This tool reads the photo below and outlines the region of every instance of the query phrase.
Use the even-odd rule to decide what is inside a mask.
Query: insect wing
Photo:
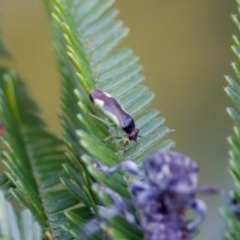
[[[93,90],[95,91],[91,91],[90,96],[91,101],[103,111],[105,115],[109,117],[114,123],[123,129],[131,124],[133,120],[131,116],[125,112],[121,106],[115,98],[109,94],[105,92],[98,90]]]
[[[132,120],[131,116],[124,111],[121,106],[117,101],[115,98],[111,97],[105,102],[104,106],[104,110],[105,110],[107,115],[113,119],[113,120],[116,119],[115,123],[120,127],[123,129],[127,126],[132,122]]]

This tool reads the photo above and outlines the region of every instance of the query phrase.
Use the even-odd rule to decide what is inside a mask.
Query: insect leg
[[[201,200],[200,199],[196,199],[191,203],[190,207],[199,217],[199,218],[195,220],[189,224],[188,223],[187,229],[191,231],[194,231],[203,221],[204,220],[207,209],[207,207],[205,203]]]
[[[104,142],[114,137],[114,135],[111,135],[107,137],[102,140]]]
[[[132,146],[136,143],[131,143],[131,141],[127,135],[127,137],[125,136],[123,140],[123,144],[124,142],[123,147],[124,148],[120,148],[120,146],[118,150],[121,150],[125,153],[128,149],[132,148]],[[135,153],[137,146],[137,141],[136,144],[134,151]]]
[[[110,126],[112,125],[108,122],[90,113],[89,114],[89,115],[96,119],[109,126]]]
[[[134,150],[134,152],[136,152],[138,148],[137,149],[138,145],[138,142],[136,140],[135,145],[136,143]]]
[[[126,151],[126,145],[124,141],[121,141],[118,143],[117,150],[118,152],[123,151],[124,154]],[[121,143],[123,142],[123,144]]]
[[[112,124],[94,115],[90,113],[89,114],[89,115],[96,119],[109,126],[112,126]],[[104,142],[111,138],[114,138],[115,140],[116,136],[112,135],[111,135],[107,137],[102,140]]]

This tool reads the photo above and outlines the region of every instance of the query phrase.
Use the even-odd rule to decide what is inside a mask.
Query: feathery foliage
[[[111,200],[104,190],[103,185],[109,188],[127,203],[131,202],[131,195],[128,188],[132,179],[121,170],[110,178],[96,168],[93,159],[97,159],[101,163],[109,167],[114,166],[123,160],[130,159],[136,162],[141,169],[143,157],[155,150],[166,150],[175,144],[170,140],[162,140],[163,136],[168,133],[169,129],[163,126],[165,119],[159,116],[159,111],[145,109],[155,96],[143,83],[144,78],[140,73],[142,67],[138,62],[139,58],[134,55],[130,48],[116,48],[121,40],[126,37],[129,31],[117,17],[118,11],[112,8],[114,0],[44,0],[48,12],[52,17],[51,24],[54,38],[53,43],[56,55],[56,60],[61,78],[61,110],[60,119],[63,130],[63,138],[59,138],[46,131],[44,122],[39,116],[37,106],[28,95],[23,81],[14,71],[4,68],[0,68],[0,137],[2,141],[0,145],[0,156],[6,168],[6,172],[0,174],[0,188],[7,199],[14,198],[25,208],[31,211],[25,210],[17,218],[10,204],[4,199],[0,191],[0,235],[6,239],[40,239],[44,230],[50,231],[53,239],[79,239],[83,229],[90,229],[91,239],[105,239],[106,235],[114,239],[141,239],[143,234],[139,228],[128,222],[124,215],[121,211],[111,212]],[[124,132],[115,125],[110,126],[92,117],[89,113],[109,122],[109,119],[89,101],[89,92],[94,89],[100,89],[112,94],[135,120],[136,126],[144,137],[139,140],[137,146],[134,142],[125,146],[123,139]],[[236,184],[235,199],[240,204],[239,186],[240,132],[240,114],[232,108],[228,108],[228,113],[235,123],[234,131],[235,135],[228,139],[231,146],[230,157],[230,170]],[[240,228],[238,216],[226,210],[225,214],[231,230],[225,236],[230,240],[240,239]],[[229,85],[225,90],[236,106],[240,109],[240,86],[237,81],[230,77],[226,77]],[[239,60],[240,42],[235,35],[233,50]],[[0,56],[8,56],[8,52],[0,39]],[[240,81],[240,63],[231,64]],[[102,140],[113,134],[119,136],[120,140],[116,139]],[[130,212],[140,221],[137,211],[133,206]],[[240,23],[237,16],[233,16],[233,20],[240,30]],[[37,220],[41,227],[34,222],[32,216]],[[94,230],[100,223],[100,231]],[[239,8],[240,1],[236,0]]]
[[[132,158],[141,168],[141,161],[144,156],[156,149],[167,149],[174,144],[171,140],[162,141],[162,137],[170,130],[163,126],[165,119],[159,116],[158,110],[145,110],[146,106],[150,103],[154,96],[142,82],[145,78],[139,73],[142,67],[137,63],[138,57],[134,56],[131,49],[126,48],[113,50],[128,33],[128,29],[124,27],[122,21],[116,20],[117,10],[111,8],[114,1],[110,0],[101,1],[97,0],[56,0],[52,2],[45,1],[48,11],[52,13],[53,19],[52,24],[56,57],[62,85],[61,100],[62,113],[60,117],[63,128],[63,141],[50,133],[46,131],[44,122],[39,116],[38,109],[27,93],[23,81],[14,71],[4,68],[0,68],[0,124],[6,131],[1,138],[1,156],[7,171],[0,175],[0,189],[4,191],[6,197],[10,198],[14,197],[23,207],[29,209],[42,228],[49,231],[54,239],[65,239],[78,238],[81,228],[94,217],[105,217],[106,221],[100,226],[103,231],[117,240],[121,235],[126,239],[139,239],[141,232],[126,221],[122,215],[116,218],[106,218],[105,208],[108,203],[98,187],[104,184],[128,200],[131,198],[128,188],[130,180],[123,172],[116,174],[110,179],[91,165],[94,157],[107,166],[112,166],[125,159]],[[129,114],[133,116],[143,138],[139,140],[137,147],[132,143],[125,146],[122,140],[109,140],[103,143],[102,140],[113,132],[118,135],[123,135],[123,131],[115,126],[110,127],[92,117],[89,113],[107,120],[100,110],[95,108],[89,100],[89,92],[93,89],[102,89],[116,97]],[[97,239],[104,239],[104,232],[99,232],[92,238]],[[119,147],[125,147],[124,152]]]
[[[95,158],[107,166],[113,166],[125,159],[133,159],[141,168],[141,160],[147,154],[157,149],[167,149],[174,144],[171,140],[160,141],[162,137],[170,130],[163,125],[165,118],[159,117],[158,110],[145,110],[146,106],[151,102],[154,96],[142,82],[145,78],[139,73],[142,67],[137,62],[139,58],[134,56],[131,49],[125,48],[113,50],[128,33],[128,28],[124,27],[122,21],[115,19],[118,11],[111,8],[115,1],[109,0],[104,1],[94,0],[87,0],[63,1],[55,0],[52,6],[53,12],[52,16],[55,21],[52,25],[58,41],[55,46],[59,69],[61,73],[62,91],[61,99],[63,112],[61,116],[61,120],[64,131],[64,139],[69,148],[68,156],[74,168],[65,163],[64,167],[68,175],[68,179],[61,178],[62,182],[69,191],[78,197],[79,201],[84,203],[95,215],[99,216],[99,205],[103,205],[103,201],[100,199],[99,192],[91,188],[93,182],[103,183],[126,198],[131,198],[128,188],[129,181],[123,173],[117,174],[110,179],[93,167],[90,159]],[[100,89],[114,95],[127,112],[135,118],[137,127],[144,138],[140,139],[137,145],[131,143],[126,147],[124,152],[119,150],[119,146],[123,146],[122,141],[101,141],[113,133],[122,135],[122,131],[115,126],[109,126],[92,117],[89,113],[108,121],[102,113],[92,105],[89,99],[89,92],[94,89]],[[73,234],[74,238],[78,236],[80,227],[88,220],[69,211],[67,215],[77,227]],[[120,232],[116,229],[117,225],[121,226],[124,220],[120,219],[111,232]],[[124,228],[129,235],[131,227],[128,223],[129,228]],[[131,235],[125,239],[133,239]],[[70,229],[68,224],[64,229]]]
[[[16,214],[11,204],[4,198],[4,194],[0,190],[0,239],[3,240],[42,240],[43,238],[42,230],[38,223],[35,221],[30,211],[26,209],[22,211],[19,215]]]
[[[10,179],[15,188],[10,188],[8,193],[16,199],[21,205],[30,210],[38,222],[45,228],[50,231],[54,237],[62,236],[66,235],[60,226],[62,222],[66,222],[65,218],[62,211],[77,203],[76,199],[61,187],[53,188],[59,186],[60,182],[59,178],[65,176],[62,164],[68,162],[64,153],[63,142],[59,139],[48,132],[44,128],[44,124],[41,119],[36,115],[37,108],[34,102],[28,96],[26,92],[25,87],[22,81],[15,73],[5,70],[2,74],[0,99],[1,103],[1,123],[6,129],[6,133],[3,138],[4,151],[3,152],[3,162],[8,171],[3,177],[3,186],[10,183],[6,180]]]
[[[240,107],[240,86],[238,82],[240,79],[240,67],[239,63],[240,56],[239,51],[240,53],[240,42],[237,36],[233,36],[234,44],[232,47],[232,49],[237,58],[238,61],[233,63],[232,64],[233,69],[238,79],[236,80],[229,76],[226,76],[226,79],[229,85],[225,89],[226,93],[231,99],[237,108],[237,110],[231,108],[227,108],[227,111],[234,123],[234,136],[228,137],[228,141],[231,147],[231,149],[229,153],[230,157],[229,163],[230,165],[230,172],[234,180],[235,185],[236,189],[234,193],[234,198],[237,203],[240,204],[240,187],[239,183],[240,179],[240,115],[239,111]],[[231,212],[225,211],[224,214],[229,226],[229,231],[225,233],[226,239],[231,240],[236,240],[240,239],[240,220],[238,215]],[[237,26],[238,29],[240,29],[239,15],[233,15],[232,17],[234,22]],[[240,7],[240,2],[236,0],[238,7]]]

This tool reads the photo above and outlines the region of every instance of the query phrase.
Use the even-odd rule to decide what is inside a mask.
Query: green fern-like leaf
[[[129,30],[123,25],[122,21],[116,19],[118,11],[112,8],[114,1],[110,0],[71,0],[65,1],[55,0],[52,9],[54,35],[57,40],[55,47],[59,70],[61,72],[62,92],[61,96],[63,112],[61,116],[61,120],[64,131],[64,139],[69,149],[68,156],[73,166],[64,165],[68,178],[60,178],[62,182],[71,193],[92,210],[93,214],[98,215],[98,210],[97,206],[102,204],[98,196],[91,188],[92,183],[96,181],[105,184],[123,196],[129,198],[131,197],[128,190],[129,181],[123,172],[111,176],[111,180],[91,166],[91,159],[95,158],[107,166],[112,166],[125,159],[132,158],[141,168],[141,161],[144,156],[157,149],[165,150],[173,146],[173,141],[169,140],[162,141],[162,137],[168,133],[169,129],[163,126],[165,119],[159,116],[158,110],[145,110],[155,95],[142,83],[145,78],[140,73],[142,66],[137,63],[138,59],[129,48],[114,50],[121,40],[127,36]],[[110,140],[103,143],[102,140],[111,134],[108,126],[92,117],[89,113],[109,121],[89,100],[89,92],[94,89],[100,89],[112,94],[135,120],[137,127],[144,138],[139,139],[137,146],[132,143],[125,147],[125,152],[119,151],[119,145],[124,145]],[[123,134],[122,130],[113,125],[113,132]],[[74,237],[79,229],[75,231],[68,230]],[[80,216],[83,222],[89,221]],[[71,219],[69,210],[66,215]],[[67,230],[68,226],[63,227]]]
[[[239,183],[240,179],[240,161],[239,163],[240,155],[240,116],[239,112],[240,106],[240,86],[238,82],[240,79],[240,68],[239,64],[240,54],[240,43],[237,36],[233,36],[234,44],[232,47],[232,49],[236,56],[237,56],[238,62],[232,64],[233,69],[237,77],[237,80],[233,79],[232,77],[226,76],[226,79],[229,85],[224,89],[237,108],[237,110],[228,107],[227,111],[234,123],[234,136],[228,137],[228,141],[231,147],[230,154],[229,152],[230,158],[229,162],[230,166],[230,172],[235,182],[236,188],[234,195],[235,200],[240,204],[240,187]],[[229,227],[229,231],[225,233],[226,239],[231,240],[236,240],[240,239],[240,221],[238,216],[232,212],[224,211],[225,219],[226,217]],[[233,20],[240,30],[240,23],[238,17],[234,15]],[[240,2],[237,0],[238,7],[240,7]]]
[[[64,140],[69,149],[65,156],[64,145],[62,141],[45,130],[44,122],[39,118],[36,104],[29,98],[22,81],[15,73],[5,69],[0,69],[0,113],[1,119],[0,123],[7,131],[2,137],[1,151],[7,171],[0,176],[0,186],[8,198],[14,197],[21,205],[30,210],[38,222],[46,229],[50,231],[54,239],[65,239],[78,238],[81,227],[91,219],[102,214],[99,210],[99,205],[104,205],[104,201],[93,186],[94,181],[104,184],[126,198],[131,198],[128,188],[129,181],[123,172],[114,175],[111,180],[93,167],[91,163],[92,158],[96,158],[104,164],[111,166],[127,158],[131,158],[141,166],[141,158],[155,149],[167,149],[174,144],[169,140],[162,141],[161,138],[170,130],[163,126],[164,118],[158,116],[159,112],[155,110],[144,110],[154,96],[142,83],[144,77],[140,75],[141,66],[137,64],[138,57],[134,56],[131,50],[126,48],[113,51],[118,44],[128,33],[128,29],[124,27],[121,21],[115,19],[117,11],[111,8],[113,1],[109,0],[101,1],[96,0],[62,1],[57,0],[52,2],[45,2],[49,11],[52,11],[55,41],[54,46],[56,51],[57,61],[61,75],[62,91],[61,95],[62,107],[61,121],[64,131]],[[124,108],[134,117],[136,124],[144,138],[140,139],[136,149],[134,144],[130,144],[125,148],[125,152],[120,151],[115,141],[106,141],[103,145],[102,140],[110,134],[110,130],[108,126],[91,117],[89,112],[101,118],[106,118],[89,100],[89,91],[98,88],[106,91],[115,96]],[[132,234],[134,227],[129,224],[120,216],[115,219],[110,219],[106,225],[100,228],[106,231],[111,230],[111,236],[124,236],[127,240],[142,233]],[[104,239],[104,233],[98,232],[92,239]],[[114,125],[114,132],[124,133]],[[60,183],[64,185],[64,189]]]
[[[68,239],[72,238],[61,228],[61,223],[66,223],[66,218],[63,211],[73,206],[78,202],[76,198],[68,193],[69,192],[60,185],[60,178],[67,175],[61,165],[69,161],[64,153],[64,146],[62,141],[44,129],[44,124],[37,114],[37,108],[34,102],[29,98],[22,80],[13,72],[1,69],[0,94],[0,100],[1,106],[0,111],[1,119],[1,123],[6,129],[6,133],[3,137],[3,162],[7,169],[6,174],[1,175],[1,189],[5,190],[8,197],[13,196],[21,205],[30,210],[38,222],[47,230],[49,230],[54,238]]]
[[[9,191],[9,189],[14,188],[14,186],[12,182],[8,177],[6,173],[2,173],[1,175],[0,173],[0,190],[4,193],[6,198],[9,199],[12,197]]]
[[[18,216],[15,212],[10,203],[4,198],[4,194],[0,191],[0,239],[3,240],[42,240],[43,238],[42,229],[39,224],[35,221],[30,211],[26,209],[21,212]]]
[[[53,18],[57,22],[64,37],[65,42],[65,46],[61,46],[59,57],[62,61],[60,66],[64,68],[69,74],[64,76],[63,83],[63,92],[62,96],[63,104],[63,110],[65,110],[65,116],[73,122],[76,122],[76,114],[81,122],[77,125],[87,134],[80,136],[82,145],[89,153],[91,150],[88,144],[84,144],[87,137],[100,134],[94,137],[98,140],[102,140],[99,135],[105,136],[109,135],[108,128],[90,116],[88,112],[92,112],[98,116],[103,117],[89,100],[89,90],[98,88],[108,92],[117,98],[121,104],[136,120],[136,124],[144,138],[139,140],[139,145],[136,152],[134,144],[131,144],[126,150],[125,158],[141,159],[147,152],[160,147],[167,148],[173,144],[170,140],[165,143],[158,143],[161,137],[166,134],[169,130],[162,126],[164,119],[157,116],[159,113],[156,111],[143,111],[153,98],[154,94],[141,84],[143,78],[139,73],[142,67],[136,64],[138,58],[133,55],[131,49],[121,49],[112,53],[112,51],[119,41],[126,36],[128,30],[117,20],[115,20],[116,11],[110,8],[114,1],[68,1],[68,4],[55,0]],[[63,54],[65,49],[69,58],[75,67],[77,76],[73,77],[68,68],[69,63]],[[79,101],[79,106],[74,109],[68,99],[71,94],[73,102]],[[110,148],[116,155],[116,151],[110,143],[106,143],[107,148]],[[73,96],[74,87],[77,98]],[[68,112],[71,108],[71,113]]]

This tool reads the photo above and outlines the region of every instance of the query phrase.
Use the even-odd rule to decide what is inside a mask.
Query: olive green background
[[[129,35],[121,45],[133,48],[135,54],[141,57],[140,63],[144,66],[143,73],[147,79],[144,83],[157,94],[151,106],[159,109],[167,120],[166,125],[175,131],[167,136],[177,142],[174,150],[182,152],[190,156],[200,164],[200,183],[217,185],[231,189],[233,185],[227,168],[228,154],[229,149],[226,138],[232,134],[232,123],[226,113],[226,106],[233,106],[222,88],[227,85],[223,75],[230,75],[235,77],[231,68],[230,63],[236,59],[229,48],[232,43],[231,35],[238,32],[231,19],[230,15],[237,12],[234,0],[184,0],[180,1],[176,0],[117,0],[114,6],[120,10],[120,17],[131,30]],[[0,25],[2,37],[15,59],[4,61],[4,63],[17,69],[27,82],[32,96],[39,102],[43,114],[48,123],[49,129],[54,132],[60,134],[60,126],[56,114],[59,109],[59,81],[54,59],[51,43],[51,35],[46,15],[40,0],[1,0],[0,5]],[[224,223],[217,209],[227,204],[221,198],[213,196],[204,198],[208,205],[207,219],[201,227],[201,234],[196,238],[200,240],[224,239],[220,236],[224,229]]]

